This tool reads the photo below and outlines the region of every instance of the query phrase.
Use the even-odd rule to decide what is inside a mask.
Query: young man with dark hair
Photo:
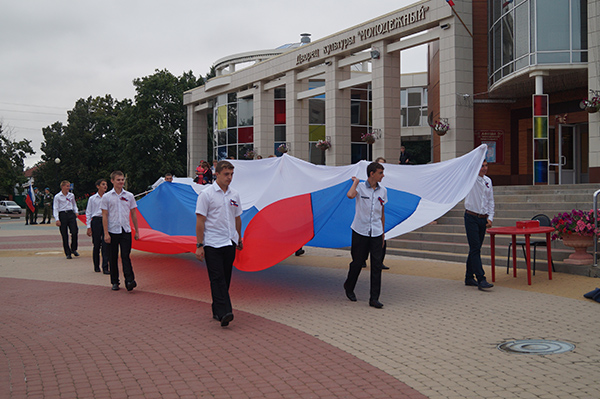
[[[113,185],[113,189],[104,195],[101,200],[102,220],[105,241],[109,246],[109,262],[112,290],[119,290],[120,281],[119,280],[118,257],[120,247],[123,272],[127,290],[130,291],[137,286],[130,258],[131,246],[132,246],[131,229],[129,221],[130,217],[133,222],[135,231],[134,239],[139,240],[139,232],[136,211],[137,205],[133,194],[123,189],[125,181],[124,173],[120,171],[114,171],[111,175],[111,182]]]
[[[470,286],[477,286],[479,290],[486,290],[494,286],[486,280],[481,258],[481,249],[486,233],[486,229],[492,227],[492,223],[495,209],[493,194],[492,180],[486,175],[488,168],[488,162],[484,159],[477,178],[473,187],[465,199],[464,204],[465,208],[464,221],[469,247],[469,252],[466,264],[465,285]]]
[[[164,181],[167,182],[173,182],[173,175],[170,173],[166,173],[164,177]]]
[[[107,189],[107,183],[105,179],[98,179],[95,184],[98,192],[89,198],[86,209],[87,236],[92,237],[93,249],[93,256],[94,272],[100,272],[100,251],[102,254],[102,268],[103,274],[109,274],[108,260],[109,256],[108,251],[108,246],[104,240],[104,234],[102,218],[101,200]]]
[[[53,203],[53,212],[57,227],[59,227],[62,238],[64,252],[67,259],[72,259],[71,254],[78,256],[80,255],[77,251],[78,245],[78,233],[77,218],[78,210],[75,198],[73,193],[69,192],[70,188],[70,182],[65,180],[61,182],[61,192],[55,195]],[[68,234],[67,229],[71,232],[71,245],[69,246]]]
[[[387,189],[379,184],[384,176],[384,168],[382,164],[373,161],[367,168],[368,179],[362,184],[357,177],[352,177],[353,183],[347,194],[348,199],[356,199],[354,220],[351,226],[352,230],[352,238],[351,251],[352,261],[349,266],[348,276],[344,284],[344,289],[349,300],[357,301],[354,290],[363,265],[370,255],[371,270],[370,281],[371,283],[369,305],[378,309],[384,306],[379,300],[381,288],[382,260],[383,255],[385,219],[384,212],[384,206],[387,201]]]
[[[198,260],[205,261],[209,277],[212,297],[212,308],[213,318],[220,321],[222,327],[227,327],[234,317],[229,293],[233,264],[237,249],[242,251],[243,245],[241,239],[241,221],[242,207],[239,193],[229,187],[234,173],[234,167],[229,161],[219,161],[216,167],[215,182],[200,193],[196,205],[197,222],[196,226],[197,246],[196,256]]]

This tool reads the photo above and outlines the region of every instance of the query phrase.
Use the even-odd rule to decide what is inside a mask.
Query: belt
[[[102,216],[94,216],[96,217],[92,217],[92,220],[102,219]]]
[[[466,213],[477,217],[480,218],[488,218],[488,215],[486,214],[480,214],[473,212],[469,210],[465,210]]]
[[[72,210],[67,210],[65,211],[60,211],[59,214],[62,213],[74,213],[74,211]]]

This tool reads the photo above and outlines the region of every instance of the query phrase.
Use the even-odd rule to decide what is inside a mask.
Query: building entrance
[[[552,129],[550,133],[550,145],[551,151],[549,184],[576,184],[588,182],[587,139],[587,124],[559,124],[557,129]]]

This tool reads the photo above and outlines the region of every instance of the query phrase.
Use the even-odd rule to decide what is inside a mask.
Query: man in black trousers
[[[241,239],[241,221],[242,207],[240,197],[238,192],[229,187],[233,177],[234,167],[229,161],[219,161],[216,167],[216,177],[214,183],[200,193],[197,201],[196,210],[197,221],[196,225],[197,245],[196,258],[201,261],[205,260],[210,282],[212,298],[212,308],[213,318],[220,321],[222,327],[227,327],[234,317],[229,293],[233,264],[237,249],[242,251],[243,245]]]
[[[367,181],[361,183],[358,178],[352,177],[353,183],[347,194],[348,198],[352,199],[356,198],[355,215],[352,225],[352,238],[351,251],[352,261],[349,266],[348,276],[344,284],[346,295],[350,301],[357,301],[354,290],[363,265],[369,255],[371,260],[370,293],[369,305],[378,309],[384,306],[379,300],[381,288],[381,282],[383,249],[385,241],[384,234],[385,219],[384,212],[384,206],[387,201],[387,189],[379,184],[384,176],[384,168],[382,164],[373,161],[367,168]]]
[[[61,182],[61,192],[55,195],[53,205],[53,212],[57,227],[59,227],[62,238],[64,252],[67,259],[72,259],[72,255],[79,256],[77,251],[78,245],[78,233],[77,218],[78,210],[74,195],[70,191],[70,182],[65,180]],[[71,234],[71,244],[69,247],[68,233],[67,228]]]

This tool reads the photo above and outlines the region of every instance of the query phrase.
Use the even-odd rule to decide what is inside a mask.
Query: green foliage
[[[129,99],[117,101],[109,95],[79,100],[68,114],[67,124],[56,123],[43,129],[44,136],[42,162],[34,176],[38,185],[47,186],[54,192],[58,192],[60,180],[68,180],[75,184],[75,197],[96,192],[95,181],[100,178],[109,179],[110,172],[121,169],[127,177],[127,189],[135,193],[142,192],[160,176],[168,172],[182,176],[187,174],[187,113],[183,103],[183,92],[203,84],[202,78],[196,79],[190,70],[178,78],[166,70],[156,70],[154,74],[133,81],[136,91],[135,102]],[[55,158],[60,158],[61,162],[55,164]]]
[[[23,175],[24,165],[24,161],[27,155],[32,155],[34,152],[31,146],[31,141],[25,139],[18,142],[12,140],[4,129],[0,121],[0,194],[5,195],[13,195],[15,185],[24,183],[26,179]]]

